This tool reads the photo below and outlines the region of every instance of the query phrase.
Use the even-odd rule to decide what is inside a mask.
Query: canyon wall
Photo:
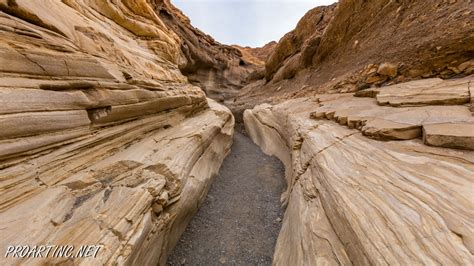
[[[474,184],[473,57],[474,45],[472,1],[342,0],[336,5],[312,9],[292,32],[284,36],[276,46],[260,51],[222,45],[190,25],[189,19],[166,0],[74,0],[52,1],[0,0],[0,222],[0,248],[5,252],[10,245],[101,245],[96,258],[0,258],[2,264],[68,263],[79,264],[164,264],[169,252],[198,208],[232,143],[234,120],[230,111],[206,96],[222,101],[240,95],[231,106],[238,113],[261,102],[271,102],[246,111],[243,116],[247,133],[267,153],[278,156],[285,165],[288,187],[282,198],[286,210],[274,257],[274,264],[473,264],[474,242],[472,188]],[[241,91],[240,87],[256,79]]]
[[[252,48],[250,47],[245,47],[234,45],[233,46],[241,51],[243,59],[247,62],[250,62],[254,66],[254,70],[248,74],[245,81],[246,85],[251,83],[254,81],[261,79],[265,76],[265,62],[278,44],[274,41],[273,41],[261,47]]]
[[[430,264],[453,265],[470,265],[474,263],[474,197],[474,97],[474,36],[472,1],[429,1],[341,0],[335,5],[313,9],[300,21],[295,30],[284,36],[266,61],[264,78],[244,87],[232,107],[237,115],[242,114],[247,134],[268,154],[277,156],[285,165],[288,188],[281,197],[286,209],[273,260],[274,265],[421,265]]]
[[[4,253],[10,245],[75,245],[74,256],[81,245],[101,245],[96,258],[22,258],[0,257],[1,264],[50,264],[54,263],[95,264],[130,264],[149,265],[166,262],[167,256],[205,196],[209,187],[232,143],[233,118],[229,110],[208,99],[200,88],[190,84],[181,71],[192,64],[190,56],[182,52],[188,40],[167,21],[160,8],[169,2],[137,0],[110,1],[96,0],[35,1],[23,0],[0,0],[0,248]],[[231,49],[214,44],[213,49],[234,53]],[[209,41],[203,36],[194,36],[198,42]],[[200,55],[213,58],[215,54],[208,54],[203,50]],[[223,58],[221,63],[232,65]]]
[[[264,104],[244,112],[245,129],[249,136],[268,154],[277,156],[285,165],[287,186],[282,198],[286,209],[273,260],[275,265],[389,265],[396,264],[409,265],[430,264],[453,265],[469,265],[474,263],[474,214],[473,210],[474,162],[474,118],[466,105],[450,105],[402,107],[404,103],[413,104],[412,98],[393,94],[390,102],[402,104],[379,106],[382,97],[373,98],[357,97],[350,94],[328,94],[290,100],[274,105]],[[437,84],[452,91],[456,85],[463,89],[466,96],[467,80],[450,84]],[[409,87],[432,86],[434,80],[415,84],[399,84]],[[420,99],[432,97],[436,92],[430,95],[419,95]]]
[[[223,101],[235,97],[241,88],[248,84],[247,76],[258,68],[258,62],[250,58],[244,57],[240,49],[227,45],[223,45],[217,42],[210,36],[193,27],[190,20],[179,10],[172,5],[169,0],[155,1],[154,6],[157,14],[169,29],[172,29],[182,40],[181,49],[185,57],[179,64],[180,71],[188,77],[190,82],[204,89],[208,96],[219,101]]]
[[[254,62],[254,65],[259,66],[264,66],[266,61],[277,45],[278,43],[274,41],[272,41],[261,47],[251,48],[253,47],[247,47],[249,46],[243,47],[238,45],[234,45],[232,46],[238,49],[242,52],[244,59],[248,57],[248,61],[253,62]]]
[[[243,88],[235,104],[243,109],[250,107],[261,101],[273,102],[320,93],[354,92],[372,87],[379,87],[424,78],[453,78],[474,74],[474,30],[472,0],[460,1],[418,1],[402,0],[398,1],[378,0],[363,1],[355,0],[342,0],[335,4],[327,7],[318,7],[308,12],[300,21],[294,30],[283,37],[270,55],[266,62],[265,79],[251,84]]]

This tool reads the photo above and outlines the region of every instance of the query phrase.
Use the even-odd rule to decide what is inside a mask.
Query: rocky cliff
[[[233,117],[227,109],[208,99],[201,89],[189,83],[180,71],[193,64],[188,54],[183,53],[183,45],[189,41],[170,25],[162,8],[168,2],[137,0],[110,1],[94,0],[36,1],[20,0],[1,0],[0,5],[0,141],[0,245],[3,253],[11,245],[75,245],[77,251],[81,245],[102,245],[97,257],[84,259],[60,258],[0,258],[3,264],[47,264],[71,262],[75,264],[127,264],[150,265],[165,262],[168,253],[197,209],[231,144],[233,131]],[[234,50],[215,45],[213,49],[221,49],[225,52]],[[202,36],[196,36],[196,41],[209,41]]]
[[[179,10],[172,5],[169,0],[153,1],[156,12],[166,26],[177,34],[182,39],[181,50],[185,56],[183,61],[179,62],[179,67],[182,73],[187,76],[192,84],[199,86],[204,89],[209,97],[221,101],[235,97],[241,88],[249,83],[247,81],[247,76],[257,68],[259,63],[254,60],[246,58],[239,49],[228,45],[223,45],[217,42],[210,36],[193,27],[190,20]]]
[[[472,1],[430,1],[416,2],[407,0],[395,1],[375,0],[369,1],[343,0],[331,6],[315,8],[307,13],[300,21],[295,29],[282,38],[266,62],[265,79],[244,88],[237,102],[248,107],[250,102],[256,103],[256,99],[266,99],[270,101],[327,92],[353,92],[372,87],[377,87],[424,78],[450,78],[467,76],[474,73],[474,31]]]
[[[233,45],[233,46],[241,51],[245,59],[245,56],[250,59],[249,61],[255,62],[254,64],[258,66],[260,66],[264,65],[266,61],[277,45],[278,43],[274,41],[273,41],[261,47],[251,48],[253,47],[247,47],[249,46],[244,47],[237,45]]]
[[[282,38],[266,62],[264,78],[245,87],[233,107],[237,114],[257,103],[256,108],[245,110],[243,117],[247,133],[266,153],[277,156],[285,164],[287,189],[281,198],[286,210],[273,259],[274,265],[390,265],[394,264],[411,265],[431,264],[452,265],[469,265],[474,263],[474,215],[472,211],[474,178],[473,58],[474,46],[472,1],[368,1],[342,0],[336,5],[313,9],[301,20],[296,29]]]
[[[250,62],[251,65],[254,66],[254,70],[248,74],[245,78],[246,85],[255,81],[261,79],[265,76],[265,62],[278,44],[274,41],[273,41],[261,47],[254,48],[248,47],[243,47],[236,45],[232,46],[236,48],[241,51],[243,60],[246,62]]]

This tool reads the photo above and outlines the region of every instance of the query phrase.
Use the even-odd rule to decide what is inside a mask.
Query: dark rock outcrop
[[[315,8],[304,16],[293,31],[284,36],[266,62],[265,85],[252,90],[252,84],[241,91],[242,103],[253,101],[257,98],[268,100],[308,95],[312,93],[341,92],[352,92],[367,88],[432,77],[449,78],[466,76],[474,73],[474,30],[472,1],[416,1],[402,0],[398,1],[378,0],[369,1],[349,0],[342,0],[332,6]]]

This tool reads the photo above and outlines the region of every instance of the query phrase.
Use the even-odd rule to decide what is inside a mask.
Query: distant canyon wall
[[[265,64],[265,79],[249,84],[240,93],[241,103],[256,102],[260,99],[277,102],[281,99],[286,99],[320,93],[354,92],[368,88],[384,86],[417,79],[438,77],[443,79],[468,76],[474,73],[474,29],[472,1],[416,1],[402,0],[398,1],[378,0],[363,1],[355,0],[342,0],[332,5],[325,7],[318,7],[308,12],[300,21],[294,30],[285,35],[278,43]]]
[[[179,62],[179,67],[182,73],[188,77],[190,82],[204,89],[209,97],[217,100],[222,101],[232,98],[237,94],[242,87],[248,84],[247,77],[258,68],[258,62],[253,55],[247,56],[243,55],[241,50],[233,46],[220,44],[211,37],[191,25],[190,19],[184,15],[181,11],[174,7],[168,0],[154,2],[156,12],[165,25],[176,33],[182,41],[180,47],[184,56],[183,60]]]

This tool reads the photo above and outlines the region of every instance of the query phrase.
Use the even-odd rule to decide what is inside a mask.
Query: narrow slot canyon
[[[474,265],[474,45],[472,1],[349,0],[325,1],[328,5],[306,4],[291,29],[280,34],[279,39],[257,47],[220,43],[218,37],[195,26],[194,10],[228,37],[260,37],[234,31],[249,28],[263,35],[292,16],[295,3],[255,1],[260,9],[235,1],[214,3],[207,9],[204,2],[157,0],[67,0],[60,1],[0,0],[0,253],[0,265],[402,265]],[[210,20],[208,13],[238,19],[236,28]],[[284,13],[265,30],[260,29],[277,4]],[[190,4],[194,9],[180,9],[179,3]]]
[[[234,135],[234,141],[230,153],[223,162],[219,174],[213,182],[206,198],[196,215],[187,227],[181,238],[168,260],[168,265],[184,265],[188,264],[201,265],[216,265],[220,264],[241,265],[271,265],[277,237],[280,230],[283,213],[280,201],[280,197],[286,186],[284,179],[284,167],[278,159],[264,154],[257,145],[241,132],[243,130],[237,130]]]

